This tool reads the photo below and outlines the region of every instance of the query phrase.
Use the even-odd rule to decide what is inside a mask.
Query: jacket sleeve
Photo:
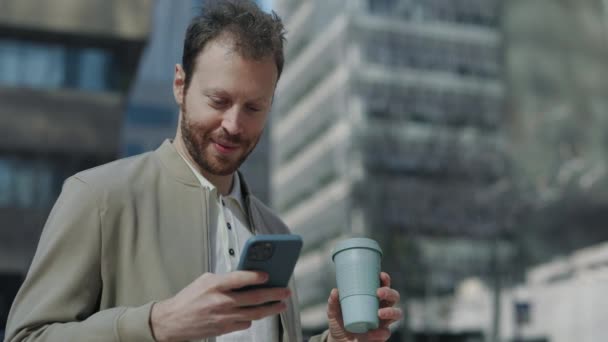
[[[104,213],[92,188],[80,179],[73,177],[66,181],[62,191],[46,222],[33,260],[27,275],[13,303],[7,324],[6,335],[6,342],[28,341],[154,341],[149,326],[149,316],[153,302],[139,307],[120,307],[99,311],[98,307],[102,284],[101,273],[101,221]]]

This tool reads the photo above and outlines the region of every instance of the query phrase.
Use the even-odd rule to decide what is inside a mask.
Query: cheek
[[[260,134],[263,130],[265,126],[267,117],[267,115],[260,117],[252,117],[248,120],[247,124],[248,130],[251,136],[256,136]]]
[[[258,138],[263,132],[264,127],[264,123],[254,122],[250,126],[246,126],[248,127],[246,131],[247,137],[250,140],[254,140]]]
[[[190,102],[186,102],[186,109],[187,115],[191,124],[195,129],[200,130],[212,130],[218,127],[221,123],[221,116],[216,113],[215,111],[205,104],[195,103],[197,102],[188,101]]]
[[[185,103],[186,109],[190,114],[191,116],[198,117],[202,114],[204,108],[203,105],[200,100],[197,99],[193,97],[187,97],[184,103]]]

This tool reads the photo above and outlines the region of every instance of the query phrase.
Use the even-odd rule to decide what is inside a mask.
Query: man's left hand
[[[391,283],[390,277],[387,273],[383,272],[380,274],[381,286],[376,292],[380,302],[380,307],[378,311],[379,321],[379,327],[362,334],[354,334],[345,330],[340,306],[338,289],[334,288],[331,292],[328,301],[327,313],[329,322],[329,331],[328,342],[349,342],[380,341],[387,341],[391,334],[389,327],[390,324],[399,320],[402,316],[402,309],[392,307],[399,302],[400,296],[398,292],[390,287]]]

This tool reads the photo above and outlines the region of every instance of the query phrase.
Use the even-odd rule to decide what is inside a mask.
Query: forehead
[[[232,88],[238,88],[238,90],[256,93],[273,93],[277,81],[278,75],[276,64],[273,57],[269,55],[258,59],[250,58],[245,57],[237,51],[235,44],[231,39],[214,39],[206,44],[196,58],[196,64],[194,70],[193,79],[205,87],[224,88],[228,91]]]

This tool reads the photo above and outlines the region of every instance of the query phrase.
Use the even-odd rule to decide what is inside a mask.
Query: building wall
[[[130,1],[129,5],[115,1],[93,1],[84,3],[80,1],[56,0],[43,2],[22,0],[0,2],[0,262],[0,338],[11,303],[32,258],[44,223],[65,179],[81,170],[111,161],[119,154],[119,133],[125,97],[149,31],[149,18],[151,2],[147,0]]]
[[[420,327],[440,322],[438,329],[460,330],[470,328],[482,330],[489,336],[493,335],[491,317],[499,310],[500,323],[498,329],[502,341],[600,341],[606,338],[606,328],[601,322],[605,300],[600,293],[605,286],[606,199],[607,187],[605,168],[606,162],[606,92],[608,88],[606,81],[608,46],[608,3],[604,1],[512,1],[504,2],[502,20],[505,43],[505,72],[507,85],[506,129],[515,168],[512,180],[524,189],[528,208],[515,234],[519,236],[518,259],[509,265],[511,273],[502,280],[521,279],[500,292],[500,308],[493,306],[494,289],[490,288],[487,281],[476,280],[477,287],[467,296],[457,293],[455,297],[428,299],[441,304],[433,305],[421,301],[409,310]],[[425,308],[434,313],[425,318],[416,313]]]
[[[590,342],[603,341],[608,333],[608,329],[603,318],[607,316],[608,299],[605,294],[608,277],[608,244],[604,243],[599,245],[585,248],[551,262],[532,268],[528,273],[526,284],[522,286],[524,294],[517,296],[517,291],[506,295],[502,306],[504,311],[513,310],[513,303],[518,301],[527,302],[530,308],[529,320],[518,328],[512,319],[515,315],[505,315],[504,330],[504,336],[514,336],[518,334],[528,338],[542,336],[546,337],[551,341],[560,342],[573,341]]]
[[[456,237],[473,246],[484,245],[485,238],[506,233],[510,213],[503,209],[503,197],[508,190],[498,186],[507,168],[501,126],[504,92],[497,2],[482,1],[453,4],[445,1],[276,1],[275,7],[287,22],[288,37],[286,69],[278,87],[273,119],[272,144],[272,201],[292,230],[305,238],[305,249],[296,270],[305,328],[313,330],[322,328],[326,296],[333,284],[330,251],[336,240],[355,235],[370,236],[380,241],[388,256],[383,262],[401,287],[413,294],[427,286],[441,291],[452,290],[460,276],[487,267],[490,250],[476,264],[471,249],[463,248],[458,251],[461,258],[475,262],[463,266],[455,263],[432,276],[424,275],[435,266],[430,260]],[[427,243],[410,245],[412,235],[416,241],[424,239]]]
[[[608,244],[604,243],[578,250],[568,255],[529,269],[525,281],[517,286],[507,288],[502,291],[500,297],[500,341],[541,341],[564,342],[568,341],[595,342],[603,341],[608,333],[605,320],[608,301],[605,295],[606,283],[608,279]],[[493,293],[479,278],[469,278],[460,284],[454,296],[413,302],[409,307],[409,313],[412,317],[413,324],[419,331],[429,327],[433,331],[482,331],[486,337],[491,335],[491,318],[494,312]]]

